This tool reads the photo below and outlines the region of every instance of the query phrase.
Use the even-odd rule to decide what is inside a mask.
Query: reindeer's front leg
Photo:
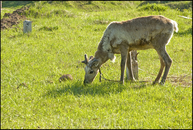
[[[128,52],[127,58],[127,62],[128,74],[129,80],[134,81],[136,81],[134,77],[132,66],[132,61],[131,52]]]
[[[124,72],[126,64],[128,51],[128,47],[124,45],[122,45],[121,47],[120,45],[121,57],[121,74],[120,81],[123,85],[124,83]]]

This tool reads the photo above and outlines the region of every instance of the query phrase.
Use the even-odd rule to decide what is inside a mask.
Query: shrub
[[[155,4],[149,4],[149,3],[146,5],[141,6],[138,10],[143,11],[143,10],[148,11],[146,10],[159,11],[164,11],[168,8],[166,6],[160,5],[153,3]]]

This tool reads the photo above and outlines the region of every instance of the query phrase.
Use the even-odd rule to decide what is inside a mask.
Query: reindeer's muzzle
[[[84,85],[88,84],[88,83],[84,78]]]
[[[83,83],[86,84],[86,83],[85,79]]]

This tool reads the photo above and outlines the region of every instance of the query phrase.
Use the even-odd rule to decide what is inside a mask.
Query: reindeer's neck
[[[99,66],[100,66],[105,63],[108,59],[108,53],[103,51],[104,50],[100,50],[98,49],[95,53],[95,58],[99,60]]]
[[[98,46],[98,48],[96,52],[95,53],[95,58],[99,60],[99,66],[100,66],[106,62],[109,58],[108,57],[108,53],[104,51],[103,50],[103,46],[102,48],[103,45],[101,44],[105,43],[102,41],[104,41],[104,37],[103,36]]]

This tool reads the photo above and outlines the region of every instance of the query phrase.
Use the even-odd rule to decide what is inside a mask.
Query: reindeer
[[[166,46],[170,41],[173,35],[173,31],[178,32],[178,28],[176,22],[163,16],[159,15],[157,16],[152,16],[140,17],[132,19],[127,21],[117,22],[111,22],[105,30],[100,42],[97,50],[94,57],[92,56],[88,59],[85,53],[85,60],[81,62],[86,64],[85,71],[85,75],[84,84],[88,83],[92,83],[96,76],[99,71],[99,69],[106,61],[110,59],[114,62],[116,57],[115,58],[114,54],[121,54],[121,72],[120,81],[123,85],[124,81],[124,74],[126,63],[129,70],[129,75],[131,81],[136,81],[133,75],[131,64],[131,55],[130,51],[134,50],[138,50],[155,49],[159,55],[161,66],[158,74],[153,84],[158,83],[163,71],[165,66],[165,70],[160,84],[164,84],[169,71],[170,67],[172,63],[172,59],[171,59],[166,51]]]

